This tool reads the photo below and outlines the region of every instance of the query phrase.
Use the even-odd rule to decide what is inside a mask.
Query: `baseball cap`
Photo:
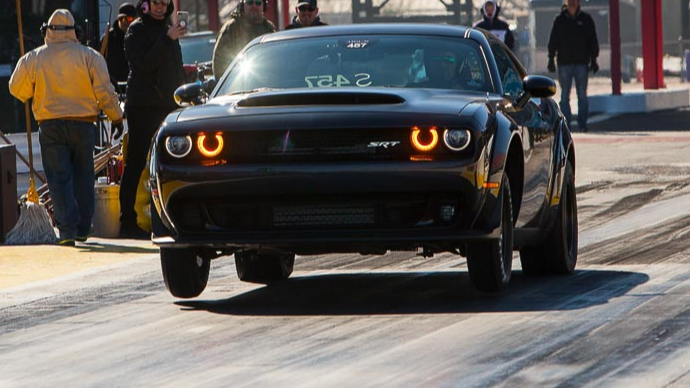
[[[317,7],[317,0],[298,0],[297,7],[302,7],[300,6],[306,5],[313,9]]]
[[[121,4],[118,10],[118,14],[117,18],[128,17],[126,16],[136,17],[136,8],[131,4],[126,2]]]

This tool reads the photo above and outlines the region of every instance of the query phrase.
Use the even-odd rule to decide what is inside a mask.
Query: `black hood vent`
[[[337,92],[335,93],[300,93],[278,94],[250,96],[238,102],[237,107],[257,107],[290,106],[325,105],[369,105],[392,104],[400,104],[406,101],[402,97],[393,94],[377,93],[357,93]]]

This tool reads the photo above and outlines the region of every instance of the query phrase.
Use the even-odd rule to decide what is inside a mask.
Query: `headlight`
[[[192,141],[190,136],[169,136],[166,140],[165,145],[167,152],[172,156],[176,158],[182,158],[188,155],[192,148]]]
[[[443,137],[444,143],[446,147],[453,151],[461,151],[465,149],[470,143],[470,131],[465,129],[445,129]]]
[[[418,150],[423,152],[427,152],[432,150],[437,145],[438,141],[438,134],[435,126],[425,131],[423,131],[417,127],[413,127],[411,133],[410,140],[413,146]]]
[[[197,140],[197,147],[201,153],[203,155],[207,157],[213,157],[218,155],[222,151],[224,144],[223,138],[220,134],[207,138],[206,134],[201,133]]]

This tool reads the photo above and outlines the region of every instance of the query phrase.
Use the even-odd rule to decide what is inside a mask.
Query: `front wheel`
[[[162,272],[166,287],[173,296],[181,298],[191,298],[200,295],[206,287],[208,281],[210,270],[210,259],[201,257],[199,250],[191,248],[161,248],[160,253]]]
[[[295,255],[291,253],[276,253],[258,252],[255,250],[235,251],[235,263],[238,276],[241,281],[263,284],[268,284],[285,280],[292,274],[294,266]]]
[[[513,228],[512,199],[508,176],[504,173],[501,185],[501,194],[498,199],[501,213],[500,238],[487,242],[469,244],[467,254],[467,263],[471,281],[478,290],[484,292],[499,292],[506,288],[510,280],[512,268]]]

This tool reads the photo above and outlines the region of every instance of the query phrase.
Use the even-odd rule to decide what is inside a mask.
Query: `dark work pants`
[[[73,239],[77,236],[85,236],[89,235],[95,204],[94,181],[94,153],[96,128],[94,123],[58,119],[43,121],[39,127],[39,140],[41,148],[42,165],[45,172],[52,201],[55,220],[60,236],[60,240]]]
[[[153,136],[171,109],[167,108],[144,106],[126,106],[125,111],[128,122],[129,139],[127,146],[127,151],[121,183],[119,199],[121,212],[120,217],[121,224],[123,229],[137,227],[137,217],[135,206],[137,190],[141,174],[146,167],[146,160]]]

